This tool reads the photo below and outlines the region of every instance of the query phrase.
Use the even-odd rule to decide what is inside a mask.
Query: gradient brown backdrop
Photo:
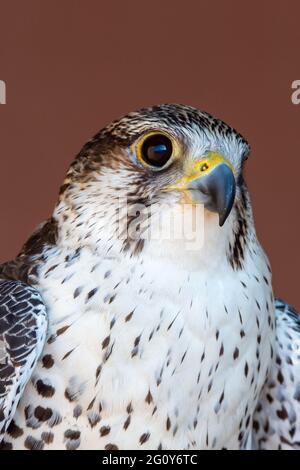
[[[190,104],[208,111],[230,123],[249,139],[252,147],[252,155],[247,166],[247,178],[252,194],[258,234],[271,260],[276,294],[285,298],[300,309],[299,260],[299,240],[300,106],[291,104],[291,82],[300,78],[300,1],[242,1],[230,0],[161,1],[42,0],[0,0],[0,78],[7,82],[7,104],[0,107],[1,209],[0,262],[13,257],[34,227],[51,213],[61,181],[69,164],[84,142],[106,123],[124,113],[146,105],[164,102],[178,102]]]

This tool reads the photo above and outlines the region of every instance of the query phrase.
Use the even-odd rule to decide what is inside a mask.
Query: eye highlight
[[[171,158],[173,154],[173,146],[172,141],[167,135],[160,133],[154,133],[147,136],[140,142],[137,150],[138,158],[147,165],[157,169],[163,168],[168,162]]]

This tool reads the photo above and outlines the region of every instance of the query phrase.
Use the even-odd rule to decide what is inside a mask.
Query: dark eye
[[[166,136],[162,134],[155,134],[146,138],[142,144],[140,153],[142,154],[140,156],[143,161],[149,165],[157,168],[161,168],[165,166],[165,165],[171,157],[173,152],[173,148],[171,140]]]

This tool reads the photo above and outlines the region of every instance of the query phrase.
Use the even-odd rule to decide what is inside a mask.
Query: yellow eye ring
[[[168,134],[164,132],[160,131],[153,131],[143,136],[138,142],[136,146],[136,154],[139,161],[145,166],[157,171],[163,169],[168,166],[172,159],[174,155],[175,145],[174,139]]]

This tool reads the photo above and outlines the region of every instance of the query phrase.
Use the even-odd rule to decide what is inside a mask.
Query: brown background
[[[299,238],[300,106],[291,104],[291,82],[300,78],[300,1],[240,1],[232,0],[158,1],[42,0],[0,0],[0,78],[7,82],[7,105],[0,107],[1,208],[0,261],[12,258],[35,225],[51,214],[59,185],[72,158],[86,140],[106,123],[122,114],[141,106],[166,102],[182,102],[207,110],[231,124],[246,136],[252,145],[252,157],[248,163],[247,177],[252,194],[258,234],[272,261],[276,294],[286,298],[300,309],[299,262]]]

